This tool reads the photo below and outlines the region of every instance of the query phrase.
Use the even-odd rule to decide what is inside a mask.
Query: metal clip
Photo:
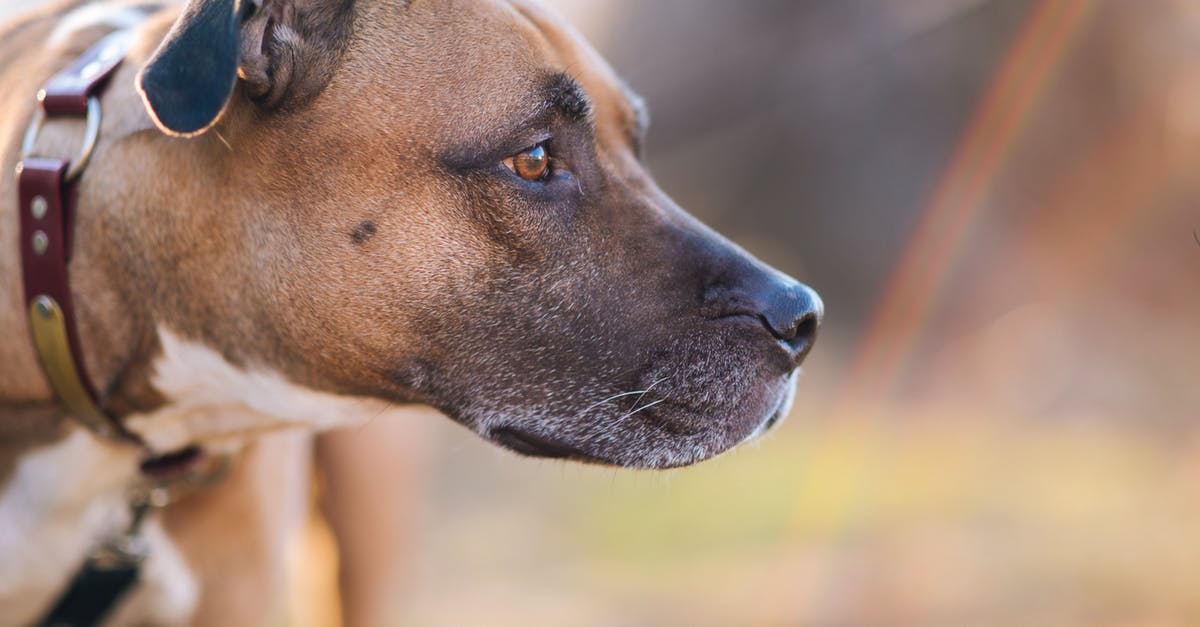
[[[64,176],[64,182],[69,183],[74,181],[80,176],[91,157],[97,142],[102,120],[102,113],[99,99],[95,96],[89,96],[87,103],[86,125],[84,137],[79,151],[74,159],[70,161],[70,165]],[[40,102],[45,96],[45,91],[38,91],[39,103],[24,136],[22,145],[21,160],[34,156],[37,141],[47,116]]]
[[[99,569],[110,570],[135,567],[141,564],[149,554],[149,546],[142,534],[142,527],[150,512],[163,507],[170,502],[170,494],[166,486],[158,485],[135,491],[130,500],[131,521],[126,531],[107,540],[90,556],[89,560],[92,566]]]

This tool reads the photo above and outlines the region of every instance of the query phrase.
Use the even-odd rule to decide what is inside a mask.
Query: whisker
[[[639,397],[634,401],[633,405],[636,406],[640,403],[645,394],[654,389],[658,385],[666,380],[670,377],[665,376],[661,377],[655,381],[643,391]]]
[[[667,399],[659,399],[637,408],[632,411],[621,416],[618,420],[623,420],[627,419],[640,412],[650,408],[665,401]]]
[[[395,408],[399,405],[393,401],[386,401],[383,407],[381,408],[369,418],[358,426],[357,431],[361,432],[363,430],[374,422],[381,416]]]
[[[653,381],[647,388],[640,390],[636,390],[615,394],[590,405],[579,413],[578,416],[582,417],[587,415],[590,411],[606,403],[622,398],[636,395],[636,398],[632,404],[635,408],[634,410],[621,416],[618,420],[623,420],[637,413],[664,401],[665,399],[661,399],[648,404],[644,406],[638,407],[645,395],[663,382],[668,380],[669,376],[665,376]]]
[[[584,415],[593,409],[599,406],[622,397],[637,395],[643,395],[652,388],[647,388],[644,390],[637,390],[616,394],[594,403],[582,411],[580,415]],[[639,396],[640,401],[641,396]]]

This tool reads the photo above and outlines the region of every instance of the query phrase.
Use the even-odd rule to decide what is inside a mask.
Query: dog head
[[[156,247],[130,244],[128,265],[145,276],[154,319],[211,346],[235,363],[282,372],[292,381],[319,390],[433,405],[484,437],[521,453],[641,467],[675,467],[711,457],[765,430],[788,411],[798,367],[812,345],[823,307],[815,292],[758,261],[692,218],[657,188],[639,157],[646,119],[642,106],[593,50],[566,26],[524,0],[269,0],[262,6],[231,0],[192,0],[142,71],[138,87],[159,130],[123,138],[120,148],[129,162],[182,173],[141,196],[187,198],[187,206],[138,214]]]

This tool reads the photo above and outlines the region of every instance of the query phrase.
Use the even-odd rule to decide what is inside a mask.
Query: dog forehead
[[[413,0],[402,10],[380,11],[383,5],[361,2],[354,38],[330,86],[344,96],[330,99],[333,107],[351,107],[372,118],[372,125],[391,127],[401,136],[417,132],[435,140],[459,139],[503,119],[518,119],[538,107],[547,81],[557,74],[566,74],[579,83],[595,107],[598,125],[619,124],[631,116],[623,85],[599,55],[565,23],[534,2],[523,0]]]
[[[598,131],[602,140],[608,132],[620,133],[621,129],[637,125],[639,114],[631,101],[635,96],[602,56],[583,36],[560,17],[549,11],[535,0],[511,0],[511,5],[539,34],[549,49],[553,51],[560,68],[571,76],[581,85],[593,104]]]

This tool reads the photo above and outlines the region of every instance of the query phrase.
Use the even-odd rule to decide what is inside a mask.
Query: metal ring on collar
[[[85,132],[82,145],[76,157],[71,161],[67,171],[64,176],[67,183],[72,182],[80,176],[90,159],[96,145],[100,129],[102,116],[99,99],[95,96],[89,96],[87,104],[87,108]],[[39,92],[39,104],[25,133],[22,145],[22,159],[33,156],[37,140],[47,117],[40,103],[43,93]]]

